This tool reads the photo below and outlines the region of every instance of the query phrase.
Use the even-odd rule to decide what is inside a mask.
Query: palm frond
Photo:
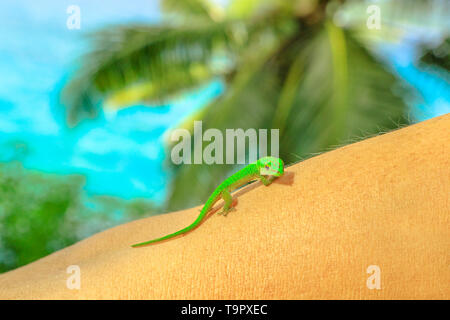
[[[177,14],[181,22],[186,19],[203,19],[213,21],[218,21],[222,19],[224,15],[223,10],[219,6],[208,0],[185,0],[181,1],[177,0],[161,0],[161,9],[166,13],[173,14]]]
[[[203,22],[180,26],[176,25],[149,26],[145,25],[133,26],[119,26],[103,30],[92,35],[94,50],[84,57],[80,69],[62,91],[62,104],[68,108],[68,121],[75,124],[83,115],[95,116],[101,106],[106,102],[112,107],[116,108],[144,102],[164,103],[182,92],[197,87],[213,77],[232,75],[237,65],[237,58],[250,46],[256,51],[263,50],[282,35],[291,32],[284,21],[273,18],[248,21],[235,20],[218,23]]]
[[[154,90],[145,90],[136,97],[142,100],[164,101],[169,96],[182,90],[194,87],[221,71],[211,68],[213,53],[220,50],[225,51],[232,45],[234,40],[230,24],[193,25],[180,28],[173,26],[123,26],[104,30],[93,35],[95,49],[83,59],[84,63],[76,75],[65,87],[62,93],[63,104],[68,108],[69,121],[76,122],[84,109],[89,115],[95,115],[104,97],[108,97],[110,93],[133,88],[137,85],[151,85]]]
[[[445,38],[439,45],[434,47],[426,46],[422,46],[422,52],[423,50],[422,56],[420,59],[420,63],[427,65],[433,65],[437,66],[443,70],[450,72],[450,37]],[[444,78],[449,78],[448,73]]]
[[[396,78],[359,43],[354,38],[351,32],[340,29],[335,26],[328,26],[320,31],[312,42],[302,50],[304,70],[304,76],[299,82],[291,111],[286,124],[287,130],[282,137],[281,152],[286,158],[287,162],[294,161],[293,153],[303,158],[349,142],[359,138],[399,127],[409,122],[406,103],[402,98],[407,92],[411,92],[401,81]],[[338,51],[334,48],[337,40],[342,48]],[[337,39],[333,39],[338,32]]]

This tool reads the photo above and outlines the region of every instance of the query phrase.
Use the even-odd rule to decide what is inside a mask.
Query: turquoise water
[[[113,23],[141,22],[156,23],[160,17],[156,1],[136,1],[132,2],[116,1],[81,1],[28,1],[0,2],[0,70],[0,161],[21,160],[26,168],[49,172],[68,174],[76,173],[85,175],[87,179],[85,188],[88,194],[103,194],[128,198],[144,197],[159,201],[164,198],[167,178],[163,169],[163,133],[186,116],[223,91],[221,81],[213,81],[197,92],[185,96],[169,105],[156,108],[136,106],[122,110],[114,114],[103,114],[95,121],[85,121],[74,129],[68,129],[64,122],[65,117],[63,108],[58,105],[58,93],[77,59],[88,48],[82,34]],[[81,10],[81,30],[70,30],[66,27],[67,7],[73,4],[79,5]]]
[[[139,197],[144,197],[159,201],[164,200],[167,178],[163,165],[164,154],[163,145],[164,132],[196,109],[200,108],[208,101],[223,92],[224,87],[220,80],[211,82],[196,92],[187,95],[169,105],[158,108],[136,106],[122,110],[114,114],[102,114],[98,119],[84,122],[74,129],[66,129],[63,108],[57,104],[59,90],[72,70],[75,60],[88,48],[82,35],[86,32],[113,23],[139,22],[156,23],[161,19],[156,1],[129,1],[109,0],[57,1],[51,0],[31,1],[0,1],[0,161],[21,160],[25,167],[42,171],[66,174],[77,173],[85,175],[87,179],[85,190],[90,194],[99,194],[117,196],[128,199]],[[420,70],[409,60],[405,58],[405,47],[394,47],[384,51],[396,72],[420,92],[423,100],[412,102],[412,112],[417,119],[423,120],[449,111],[449,84],[433,72]],[[67,6],[77,4],[81,9],[81,30],[70,30],[66,28]]]
[[[411,107],[411,118],[416,121],[421,121],[445,114],[450,112],[450,75],[447,71],[434,67],[422,66],[417,61],[420,56],[420,42],[423,41],[441,43],[441,35],[437,32],[418,32],[418,30],[409,30],[400,43],[382,43],[377,50],[398,77],[404,80],[407,85],[413,88],[415,92],[415,96],[407,101]]]

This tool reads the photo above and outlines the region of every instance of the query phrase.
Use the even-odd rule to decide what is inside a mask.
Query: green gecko
[[[253,180],[258,179],[266,186],[270,185],[274,179],[283,175],[284,171],[284,164],[281,159],[274,157],[263,157],[240,170],[222,182],[214,191],[208,199],[205,204],[196,220],[190,225],[174,233],[148,241],[132,245],[132,247],[138,247],[158,242],[172,238],[185,233],[195,228],[200,224],[207,214],[220,199],[224,200],[224,204],[223,211],[218,213],[226,216],[229,211],[234,210],[232,197],[230,193],[234,190],[244,185]]]

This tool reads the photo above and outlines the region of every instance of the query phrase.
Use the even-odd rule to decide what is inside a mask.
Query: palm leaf
[[[94,117],[102,105],[117,108],[139,103],[164,103],[183,92],[195,88],[216,76],[229,77],[240,64],[236,61],[240,54],[250,46],[257,51],[263,50],[282,34],[289,33],[286,22],[273,19],[258,19],[248,22],[235,20],[218,23],[202,22],[188,25],[138,26],[119,26],[99,31],[91,36],[95,49],[83,58],[84,62],[78,72],[65,87],[62,92],[62,104],[68,108],[68,122],[75,123],[85,115]]]
[[[80,118],[80,114],[96,115],[104,97],[122,90],[135,90],[137,86],[149,86],[153,90],[143,90],[137,95],[138,101],[127,101],[128,103],[149,100],[161,102],[183,89],[192,88],[204,82],[207,78],[215,75],[215,71],[211,68],[213,52],[227,50],[234,40],[230,24],[194,25],[182,28],[174,26],[123,26],[104,30],[92,36],[96,48],[83,59],[84,63],[76,76],[65,87],[62,93],[63,104],[68,108],[69,121],[75,122]]]
[[[161,9],[165,12],[171,14],[176,14],[180,22],[182,22],[186,19],[203,19],[211,21],[218,21],[223,15],[222,11],[219,6],[216,5],[210,1],[206,0],[185,0],[181,1],[177,0],[162,0],[161,3]]]

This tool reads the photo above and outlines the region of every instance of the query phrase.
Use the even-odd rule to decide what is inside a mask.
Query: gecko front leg
[[[269,176],[269,178],[264,177],[266,176],[260,175],[258,176],[260,177],[258,177],[262,183],[266,186],[270,185],[276,177],[274,176]]]
[[[231,211],[235,210],[234,206],[233,205],[233,199],[229,191],[227,190],[223,190],[221,194],[221,196],[225,203],[224,202],[223,210],[217,214],[226,216],[227,215],[229,211]]]

